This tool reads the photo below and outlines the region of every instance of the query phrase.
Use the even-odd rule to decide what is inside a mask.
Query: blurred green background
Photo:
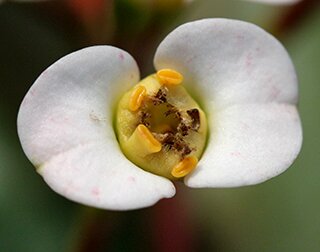
[[[293,251],[320,251],[320,141],[319,137],[320,121],[320,10],[319,1],[306,0],[291,6],[275,6],[237,0],[195,0],[190,5],[178,0],[117,0],[113,1],[93,0],[67,0],[36,3],[30,2],[5,2],[0,7],[0,252],[103,251]],[[28,89],[43,70],[55,61],[66,54],[86,46],[98,44],[111,44],[125,49],[136,58],[144,76],[153,71],[152,60],[155,49],[167,32],[182,23],[205,17],[224,17],[245,20],[259,25],[277,37],[286,47],[293,59],[300,82],[300,109],[304,133],[304,142],[302,150],[294,165],[285,173],[263,184],[248,187],[229,189],[190,189],[177,184],[177,195],[173,199],[163,200],[154,206],[146,209],[124,212],[103,211],[85,207],[67,200],[51,191],[38,175],[23,153],[16,132],[16,117],[20,103]]]

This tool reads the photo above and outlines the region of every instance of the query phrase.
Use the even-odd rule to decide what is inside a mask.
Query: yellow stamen
[[[174,167],[171,172],[171,175],[177,178],[180,178],[185,176],[191,172],[196,166],[198,162],[198,159],[194,156],[190,156],[185,158],[175,166]]]
[[[174,70],[170,69],[162,69],[158,71],[157,74],[156,74],[161,84],[166,85],[179,85],[183,80],[183,76],[178,72]]]
[[[127,146],[132,149],[133,152],[142,157],[146,156],[146,155],[158,152],[162,149],[162,144],[156,139],[145,125],[141,124],[139,124],[129,139],[127,143]]]
[[[143,86],[137,86],[133,91],[130,98],[129,103],[129,108],[131,111],[135,111],[138,110],[141,105],[141,104],[146,93],[146,88]]]
[[[150,151],[154,152],[158,152],[160,151],[162,146],[160,142],[157,140],[155,138],[146,126],[142,124],[138,125],[137,129],[139,132],[144,138],[148,144]]]

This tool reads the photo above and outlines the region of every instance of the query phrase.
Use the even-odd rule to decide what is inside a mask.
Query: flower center
[[[205,146],[207,130],[207,125],[206,116],[199,106],[188,93],[183,86],[183,76],[179,73],[170,69],[162,69],[155,74],[148,76],[137,84],[129,91],[123,95],[118,105],[116,123],[116,129],[121,149],[128,159],[146,171],[172,179],[177,179],[183,177],[192,171],[196,166]]]

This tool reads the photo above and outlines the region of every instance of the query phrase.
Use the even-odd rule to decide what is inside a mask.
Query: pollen
[[[135,111],[137,111],[140,107],[142,103],[144,97],[146,93],[146,88],[143,86],[137,86],[133,91],[130,97],[129,104],[129,109],[134,112]]]
[[[183,80],[183,76],[178,72],[174,70],[170,69],[160,69],[156,74],[159,80],[162,85],[177,85],[181,84]]]
[[[190,156],[185,158],[181,161],[175,166],[173,168],[171,172],[171,175],[176,178],[181,178],[185,176],[191,172],[192,171],[193,171],[196,166],[198,162],[198,161],[197,157],[193,156]]]

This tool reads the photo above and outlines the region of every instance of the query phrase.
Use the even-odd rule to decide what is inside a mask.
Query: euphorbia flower
[[[180,165],[187,170],[183,182],[190,187],[235,187],[260,183],[281,173],[289,167],[299,152],[302,140],[301,124],[296,106],[298,99],[297,79],[293,65],[285,49],[276,39],[257,26],[245,22],[225,19],[205,19],[184,24],[169,34],[158,47],[154,59],[156,74],[140,81],[138,68],[133,58],[123,50],[109,46],[92,46],[67,55],[45,70],[30,89],[21,105],[18,117],[18,132],[25,153],[52,189],[69,199],[85,204],[106,209],[125,210],[150,206],[162,198],[172,197],[176,191],[171,179],[182,179],[178,176],[156,175],[157,171],[149,167],[148,155],[160,152],[159,167],[170,170],[175,167],[163,167],[168,153],[174,157],[171,165],[178,165],[190,156],[192,160]],[[209,127],[205,151],[194,139],[187,139],[182,133],[198,135],[201,143],[203,136],[199,132],[199,125]],[[121,134],[135,135],[131,147],[126,149]],[[176,145],[179,137],[190,150],[184,153]],[[146,111],[159,120],[155,122],[142,120]],[[174,135],[170,143],[162,138],[169,132]],[[115,129],[120,130],[118,137],[125,155],[121,151]],[[184,121],[189,129],[178,129]],[[180,112],[170,119],[165,118],[173,112]],[[140,161],[134,160],[136,155],[140,155]],[[165,105],[160,109],[156,108],[160,103]],[[193,128],[192,122],[201,123]],[[155,98],[162,102],[153,104]],[[194,112],[186,112],[195,107]],[[129,116],[118,115],[124,112]],[[162,89],[166,94],[158,93]],[[139,163],[141,168],[133,163]],[[134,162],[128,161],[127,156]]]

